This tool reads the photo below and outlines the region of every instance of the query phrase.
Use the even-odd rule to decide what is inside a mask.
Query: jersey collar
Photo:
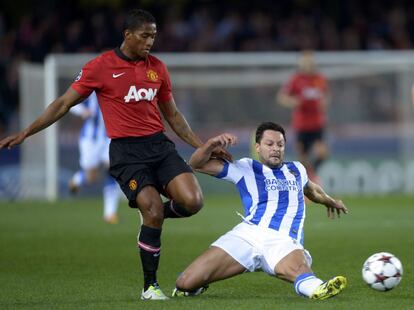
[[[274,170],[278,170],[282,169],[285,164],[285,162],[283,161],[280,166],[276,167],[273,167],[273,168],[264,164],[261,162],[257,160],[253,159],[252,160],[254,161],[265,167],[266,167],[274,171]]]
[[[129,62],[133,62],[138,63],[136,62],[142,61],[147,62],[145,61],[149,58],[145,59],[140,59],[136,61],[133,60],[127,56],[121,51],[119,47],[116,47],[114,50],[115,54],[120,58],[124,60]]]

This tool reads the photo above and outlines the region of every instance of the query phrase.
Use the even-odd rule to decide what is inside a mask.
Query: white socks
[[[72,180],[74,184],[78,187],[79,187],[85,183],[86,183],[86,174],[83,170],[79,170],[73,175]]]
[[[297,294],[308,297],[312,296],[312,295],[318,286],[324,282],[320,279],[316,277],[313,273],[306,273],[299,275],[296,279],[294,283],[295,290]]]
[[[112,179],[112,181],[110,182],[106,182],[106,184],[103,189],[104,211],[104,218],[107,218],[116,214],[117,212],[120,193],[120,189],[117,183]]]

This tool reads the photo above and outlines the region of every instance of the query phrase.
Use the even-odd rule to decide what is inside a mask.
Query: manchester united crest
[[[152,70],[148,70],[146,73],[149,80],[152,80],[150,81],[156,82],[158,79],[158,75],[156,71]]]
[[[136,180],[132,179],[129,181],[129,188],[133,191],[135,191],[137,189],[137,185],[138,185]]]

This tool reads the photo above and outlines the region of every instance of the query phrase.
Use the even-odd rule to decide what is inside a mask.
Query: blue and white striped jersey
[[[77,115],[82,116],[85,111],[89,111],[90,115],[86,120],[85,118],[82,128],[80,132],[80,139],[89,139],[93,141],[96,141],[108,139],[104,123],[103,118],[99,105],[97,97],[95,92],[92,92],[90,96],[86,100],[79,104],[71,108],[70,112]]]
[[[248,158],[244,158],[230,163],[226,162],[221,173],[215,177],[230,181],[236,185],[241,197],[245,213],[245,220],[256,225],[273,229],[286,234],[303,244],[305,212],[305,203],[303,189],[308,181],[306,170],[300,162],[286,162],[279,168],[272,169],[255,160]]]

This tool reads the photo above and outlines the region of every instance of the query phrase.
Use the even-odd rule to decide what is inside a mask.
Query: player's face
[[[264,130],[262,138],[260,143],[256,143],[256,150],[258,154],[260,162],[272,168],[279,167],[283,163],[285,150],[285,141],[282,133],[278,131],[270,130]]]
[[[145,58],[147,57],[154,43],[155,38],[157,31],[156,24],[152,23],[145,23],[139,28],[133,31],[126,31],[125,40],[128,46],[128,50],[136,57]]]
[[[314,59],[313,54],[309,53],[304,53],[306,54],[303,54],[299,61],[299,68],[302,72],[307,73],[311,73],[315,71],[315,63]]]

